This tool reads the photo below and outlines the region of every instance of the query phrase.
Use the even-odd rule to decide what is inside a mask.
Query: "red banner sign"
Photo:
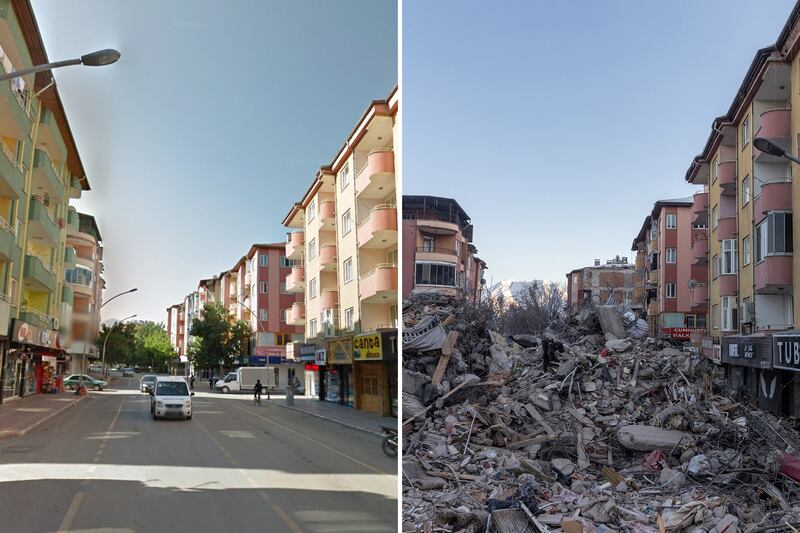
[[[266,356],[286,356],[286,348],[283,346],[260,346],[255,349],[255,355]]]
[[[692,334],[696,334],[705,335],[708,333],[707,329],[701,328],[662,328],[661,330],[662,334],[666,334],[675,340],[683,340],[687,341],[691,339]]]

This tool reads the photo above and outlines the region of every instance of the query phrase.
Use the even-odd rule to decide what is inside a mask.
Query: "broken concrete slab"
[[[677,430],[668,430],[653,426],[643,425],[628,425],[620,428],[617,433],[618,441],[625,447],[632,450],[645,451],[660,450],[667,451],[671,451],[676,448],[682,443],[688,446],[692,441],[691,435]]]

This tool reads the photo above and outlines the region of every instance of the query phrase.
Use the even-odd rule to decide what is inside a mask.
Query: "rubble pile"
[[[778,419],[726,393],[719,373],[691,347],[676,348],[648,338],[641,340],[594,333],[596,326],[582,328],[567,324],[541,335],[504,336],[492,330],[490,321],[453,298],[428,294],[414,297],[404,305],[403,409],[403,532],[554,532],[576,533],[693,531],[714,533],[759,532],[800,528],[800,450],[800,436],[789,419]],[[617,326],[602,316],[603,330]],[[580,324],[595,324],[593,317],[584,317]]]

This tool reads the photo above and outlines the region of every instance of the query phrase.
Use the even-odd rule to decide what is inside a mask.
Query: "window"
[[[461,253],[462,243],[460,240],[456,239],[455,244],[455,252],[457,257],[461,257]]]
[[[350,167],[348,162],[343,168],[340,173],[339,177],[341,185],[341,189],[339,189],[343,191],[348,185],[350,180]]]
[[[415,284],[434,285],[455,286],[455,266],[442,264],[430,263],[416,263]]]
[[[706,316],[705,314],[700,314],[702,315],[697,315],[696,320],[696,327],[701,328],[705,328],[707,327]]]
[[[427,252],[433,252],[435,249],[435,239],[431,237],[423,237],[423,244],[422,251]]]
[[[750,236],[746,236],[743,240],[743,265],[749,265],[751,258],[751,240]]]
[[[318,320],[315,318],[309,321],[309,337],[316,337],[318,333]]]
[[[666,282],[665,287],[666,298],[675,298],[676,296],[676,284],[674,283],[667,283]]]
[[[398,321],[398,307],[397,305],[394,305],[390,306],[390,325],[393,327],[397,327]]]
[[[274,346],[274,339],[275,335],[273,333],[263,332],[259,332],[257,336],[257,346]]]
[[[686,315],[685,318],[685,327],[690,328],[695,328],[696,326],[696,316],[694,315]]]
[[[259,254],[259,265],[262,267],[268,267],[269,260],[268,262],[269,257],[268,255],[264,253],[265,254]],[[281,259],[285,260],[285,256]]]
[[[722,253],[721,274],[736,274],[738,270],[738,249],[737,251],[738,241],[735,239],[722,240]]]
[[[792,213],[774,212],[768,214],[764,221],[756,227],[756,263],[762,261],[766,256],[773,255],[792,253],[793,249],[792,238],[793,240],[792,217]]]
[[[309,203],[307,208],[306,209],[307,219],[309,222],[314,220],[316,216],[316,198]]]
[[[387,257],[387,263],[391,264],[392,265],[397,265],[398,263],[398,251],[399,250],[395,249],[387,252],[386,259]]]
[[[748,174],[742,181],[742,206],[746,205],[750,202],[751,198],[750,179]]]
[[[719,163],[718,158],[715,158],[712,163],[712,183],[717,180],[718,176],[718,169]]]
[[[676,260],[677,252],[675,248],[667,248],[666,251],[666,263],[670,263],[671,264],[676,263]]]
[[[719,257],[718,255],[714,255],[712,259],[712,279],[716,279],[719,275]]]
[[[263,321],[267,321],[268,319],[268,309],[264,308],[260,308],[259,311],[259,320]]]
[[[669,229],[676,229],[677,227],[677,214],[673,213],[670,213],[666,215],[666,228]]]
[[[735,297],[729,296],[721,297],[721,325],[723,331],[730,331],[738,329],[738,306]]]
[[[314,278],[309,281],[309,298],[312,299],[316,298],[317,294],[317,280],[318,279]]]
[[[267,293],[268,291],[268,282],[264,281],[260,282],[259,283],[259,292],[262,293]]]
[[[280,256],[280,265],[282,268],[286,268],[291,267],[295,265],[295,261],[287,259],[286,256]]]
[[[658,236],[658,221],[654,219],[651,223],[650,234],[650,240],[655,240]]]
[[[353,266],[352,257],[347,259],[343,263],[343,275],[344,283],[347,283],[353,280]]]
[[[659,267],[658,260],[658,254],[657,252],[653,252],[650,257],[650,270],[653,271],[657,271]]]
[[[354,328],[354,308],[352,307],[345,310],[345,329],[348,331],[352,331]]]
[[[761,190],[762,180],[754,176],[753,175],[752,182],[752,198],[757,198],[760,196]]]
[[[280,321],[285,324],[288,323],[288,318],[289,310],[285,309],[281,311]]]
[[[712,228],[716,228],[718,225],[719,215],[719,211],[718,206],[714,206],[712,210]]]
[[[289,343],[291,339],[289,334],[281,333],[276,333],[275,336],[276,338],[275,345],[280,346],[284,346]]]
[[[744,119],[742,126],[742,149],[748,144],[749,140],[749,116]]]
[[[314,259],[317,255],[317,251],[316,240],[315,238],[308,242],[308,253],[309,259]]]
[[[713,329],[717,329],[719,328],[720,318],[719,309],[719,305],[715,304],[712,307],[712,325]]]
[[[352,229],[352,223],[351,210],[348,209],[342,216],[342,235],[348,234]]]

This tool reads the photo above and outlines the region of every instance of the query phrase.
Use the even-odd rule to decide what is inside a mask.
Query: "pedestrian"
[[[262,405],[261,404],[261,396],[263,388],[263,386],[260,381],[260,379],[257,379],[257,381],[254,387],[254,404]]]
[[[209,388],[212,392],[214,390],[214,386],[215,380],[213,375],[211,375],[209,379]]]
[[[194,383],[195,381],[195,377],[193,373],[190,376],[190,389],[193,390]]]

